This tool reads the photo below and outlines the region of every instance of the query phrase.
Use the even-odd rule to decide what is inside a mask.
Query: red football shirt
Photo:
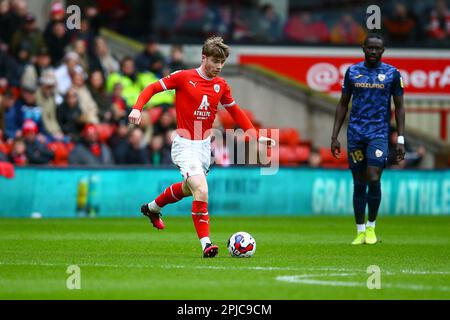
[[[236,104],[231,94],[230,88],[226,81],[220,77],[209,78],[201,72],[200,68],[187,70],[177,71],[159,80],[160,83],[164,90],[176,89],[175,102],[178,130],[178,132],[182,137],[193,140],[201,140],[207,138],[204,134],[207,130],[211,129],[216,115],[219,102],[225,107],[230,107]]]

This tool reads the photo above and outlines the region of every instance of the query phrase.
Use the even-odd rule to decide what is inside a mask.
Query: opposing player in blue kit
[[[336,158],[340,157],[340,143],[338,139],[338,135],[347,113],[349,101],[353,97],[347,133],[349,167],[352,173],[354,185],[353,196],[353,205],[358,234],[352,244],[374,244],[378,241],[375,232],[375,224],[381,199],[381,188],[380,179],[388,157],[388,145],[391,111],[391,95],[395,106],[395,117],[398,133],[396,152],[397,161],[403,160],[405,152],[404,143],[405,112],[403,98],[403,83],[400,73],[394,66],[381,62],[381,58],[384,52],[384,42],[382,37],[376,34],[369,34],[366,38],[362,47],[365,55],[365,61],[350,66],[345,74],[341,97],[336,109],[333,130],[331,140],[331,151]],[[365,217],[366,204],[368,208],[368,219],[366,226]]]

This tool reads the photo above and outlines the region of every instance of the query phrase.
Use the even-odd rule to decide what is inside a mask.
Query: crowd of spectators
[[[154,32],[168,41],[200,41],[210,34],[220,35],[230,42],[260,43],[267,44],[316,44],[359,45],[367,34],[366,20],[367,16],[366,9],[370,4],[378,4],[381,9],[381,29],[390,45],[413,45],[448,46],[450,41],[450,12],[447,0],[406,1],[402,0],[372,1],[333,1],[319,0],[315,2],[299,0],[288,1],[287,8],[276,7],[273,3],[262,1],[243,1],[235,2],[211,0],[189,0],[161,1],[155,0],[154,4],[155,8],[152,26]],[[173,19],[163,19],[168,15]]]
[[[130,129],[127,122],[127,115],[142,89],[150,83],[177,69],[184,68],[182,46],[174,46],[168,58],[160,52],[156,39],[148,38],[144,51],[135,57],[125,57],[119,61],[111,53],[105,40],[99,35],[96,9],[91,7],[85,9],[79,30],[68,30],[65,21],[65,9],[60,1],[53,1],[46,28],[42,31],[37,27],[36,17],[29,11],[25,0],[0,0],[0,161],[9,161],[16,165],[37,164],[70,165],[151,164],[169,164],[171,137],[168,133],[176,127],[176,119],[173,106],[174,92],[164,92],[154,97],[149,103],[153,108],[143,115],[141,126]]]
[[[161,53],[157,39],[153,37],[147,37],[143,51],[134,57],[123,57],[119,62],[110,51],[107,42],[99,34],[98,12],[93,7],[86,7],[80,30],[68,30],[64,21],[65,15],[62,3],[57,0],[53,2],[48,21],[44,31],[38,30],[35,16],[28,11],[26,0],[0,0],[0,161],[8,161],[16,165],[40,164],[61,165],[172,165],[170,149],[176,124],[176,114],[174,108],[174,92],[166,91],[154,96],[142,116],[141,125],[131,128],[127,122],[127,115],[144,87],[175,70],[186,68],[183,59],[183,46],[173,45],[168,57]],[[331,157],[328,147],[314,147],[311,142],[301,140],[299,132],[290,128],[280,129],[279,162],[283,165],[303,165],[329,167],[346,167],[346,158],[337,161]],[[273,7],[266,5],[261,9],[267,19],[263,34],[275,38],[280,35],[272,26],[278,22]],[[232,160],[226,145],[220,145],[213,142],[215,163],[224,166],[236,163],[236,158]],[[229,114],[222,109],[214,127],[221,129],[233,128],[234,124]],[[307,24],[316,24],[308,13],[301,13],[292,27],[293,32]],[[308,35],[309,40],[326,37],[327,30],[318,24],[313,27],[317,31]],[[341,39],[341,28],[337,27],[330,34],[331,39]],[[348,39],[361,37],[362,32],[355,24],[354,35],[348,35]],[[353,23],[352,15],[342,15],[342,23]],[[407,165],[417,165],[421,158],[411,154],[411,161]],[[246,111],[252,122],[257,123],[252,114]],[[217,22],[210,25],[217,27]]]

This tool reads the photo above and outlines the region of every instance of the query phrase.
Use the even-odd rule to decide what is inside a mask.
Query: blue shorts
[[[348,153],[348,160],[350,169],[355,170],[365,170],[369,166],[375,166],[385,168],[386,166],[388,155],[388,141],[385,139],[373,139],[375,140],[363,141],[361,140],[357,141],[349,140],[347,149]]]

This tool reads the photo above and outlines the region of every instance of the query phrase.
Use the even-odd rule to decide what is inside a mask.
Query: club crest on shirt
[[[220,85],[219,84],[215,84],[214,86],[214,90],[217,94],[220,90]]]
[[[381,82],[384,81],[385,77],[386,77],[385,74],[378,74],[378,78]]]
[[[378,158],[382,156],[383,155],[383,151],[378,149],[375,151],[376,158],[377,157]]]

